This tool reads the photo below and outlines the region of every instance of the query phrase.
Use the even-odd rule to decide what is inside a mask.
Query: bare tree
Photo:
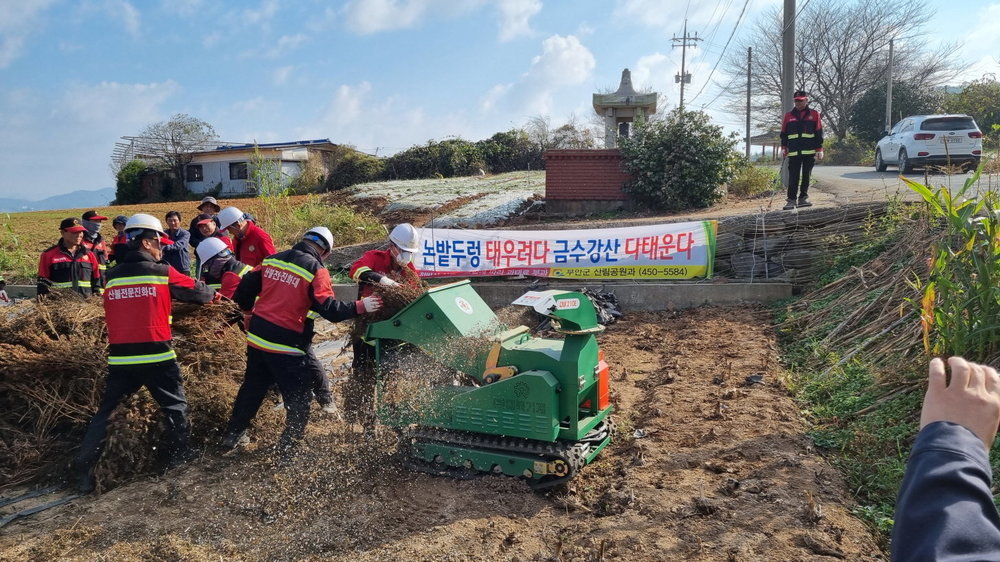
[[[177,178],[183,178],[185,164],[191,161],[191,153],[211,149],[219,144],[219,139],[213,127],[206,122],[185,114],[176,114],[166,121],[150,124],[137,136],[121,138],[124,142],[116,143],[112,158],[112,170],[118,170],[133,159],[141,159],[152,167],[173,172]]]
[[[859,0],[853,3],[811,2],[796,16],[795,88],[809,91],[814,106],[824,114],[824,126],[836,137],[843,138],[847,133],[851,108],[864,93],[886,77],[889,40],[894,39],[894,79],[921,84],[926,87],[940,86],[959,75],[967,66],[956,61],[958,44],[948,44],[932,51],[925,47],[924,28],[932,19],[933,13],[922,0]],[[753,46],[751,111],[755,125],[765,130],[777,128],[781,118],[781,48],[782,16],[780,8],[776,7],[761,16],[743,36],[724,63],[724,72],[730,76],[730,85],[726,90],[727,108],[735,112],[745,111],[746,49]]]
[[[571,114],[568,118],[566,123],[553,129],[551,125],[551,119],[547,116],[535,116],[530,118],[525,128],[533,142],[537,144],[543,152],[549,149],[591,149],[597,147],[593,127],[579,125],[575,114]]]

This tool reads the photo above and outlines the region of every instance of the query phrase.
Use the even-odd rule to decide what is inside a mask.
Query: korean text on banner
[[[717,221],[699,221],[627,228],[559,231],[465,230],[424,228],[421,233],[421,249],[413,261],[421,277],[518,275],[575,279],[686,279],[712,276],[715,256]]]

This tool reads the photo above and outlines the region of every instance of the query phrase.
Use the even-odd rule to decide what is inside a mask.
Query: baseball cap
[[[207,213],[203,213],[195,216],[195,224],[198,225],[205,224],[209,222],[215,222],[214,216]]]
[[[207,204],[210,204],[214,206],[218,209],[222,209],[215,198],[211,196],[207,196],[202,199],[200,204],[196,208],[200,210]]]
[[[128,219],[129,218],[124,215],[118,215],[113,219],[112,224],[123,224],[123,225],[127,223]]]
[[[803,90],[799,90],[794,92],[793,96],[793,100],[796,101],[808,100],[809,97],[807,92]]]
[[[82,215],[83,220],[96,221],[100,221],[107,220],[107,217],[99,215],[94,210],[90,210],[86,212]]]
[[[87,230],[80,222],[80,220],[74,217],[70,217],[62,220],[60,224],[60,230],[67,232],[84,232]]]

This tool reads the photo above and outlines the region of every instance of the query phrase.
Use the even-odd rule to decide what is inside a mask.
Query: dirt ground
[[[520,480],[489,476],[462,481],[407,472],[392,455],[395,437],[387,430],[370,443],[345,424],[314,410],[306,448],[289,467],[278,464],[268,452],[276,436],[260,436],[247,448],[226,456],[210,449],[202,459],[158,478],[145,479],[14,522],[0,531],[0,560],[177,560],[533,560],[572,561],[623,560],[885,560],[870,531],[850,513],[851,503],[838,473],[810,446],[798,409],[782,386],[775,342],[766,310],[743,307],[627,315],[599,338],[612,370],[612,389],[619,431],[616,441],[564,489],[544,495],[530,491]]]

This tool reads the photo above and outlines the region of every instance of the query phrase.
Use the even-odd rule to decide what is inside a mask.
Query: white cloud
[[[494,85],[480,100],[480,109],[486,112],[511,112],[526,117],[532,115],[549,115],[555,112],[564,114],[575,108],[554,106],[554,101],[557,95],[564,99],[573,99],[590,93],[581,93],[579,86],[591,80],[596,63],[594,56],[575,36],[554,35],[542,41],[542,53],[534,57],[527,71],[514,83]]]
[[[500,42],[506,42],[521,36],[530,36],[533,32],[529,22],[531,18],[541,11],[542,7],[541,0],[498,0],[497,6],[501,14],[499,38]]]
[[[107,10],[109,14],[121,21],[129,35],[137,39],[140,34],[140,16],[139,12],[131,3],[126,0],[110,0],[107,4]]]
[[[997,33],[995,23],[1000,16],[1000,3],[994,3],[984,8],[968,21],[973,22],[972,27],[962,38],[963,45],[959,52],[968,60],[974,61],[968,70],[961,75],[958,81],[969,81],[981,78],[986,74],[992,74],[1000,76],[1000,37]]]
[[[287,83],[295,68],[293,65],[279,67],[273,71],[272,78],[274,85],[283,85]]]
[[[41,16],[55,0],[0,0],[0,69],[5,68],[22,55],[28,37],[43,26]]]
[[[122,136],[135,135],[148,125],[167,118],[162,107],[180,92],[179,84],[169,81],[144,84],[105,82],[94,84],[72,84],[58,97],[48,97],[45,92],[29,90],[0,90],[0,125],[6,134],[0,135],[0,168],[11,171],[0,181],[0,194],[28,193],[37,198],[75,189],[93,189],[115,185],[109,169],[110,158],[115,144]],[[59,156],[39,161],[37,147],[45,147],[44,153]],[[79,178],[87,178],[87,184],[81,184]]]
[[[260,25],[267,28],[271,19],[278,13],[279,5],[276,0],[263,0],[257,8],[247,8],[241,12],[240,17],[243,23],[250,25]]]
[[[259,112],[266,106],[268,105],[267,101],[262,97],[259,96],[254,98],[237,102],[233,106],[233,110],[237,113],[243,114]]]
[[[433,4],[433,0],[351,0],[344,8],[344,13],[347,25],[353,32],[361,34],[368,34],[397,29],[403,29],[413,27],[419,24]]]
[[[302,33],[293,35],[285,35],[279,38],[267,52],[267,56],[271,58],[279,58],[293,51],[305,42],[308,38]]]

